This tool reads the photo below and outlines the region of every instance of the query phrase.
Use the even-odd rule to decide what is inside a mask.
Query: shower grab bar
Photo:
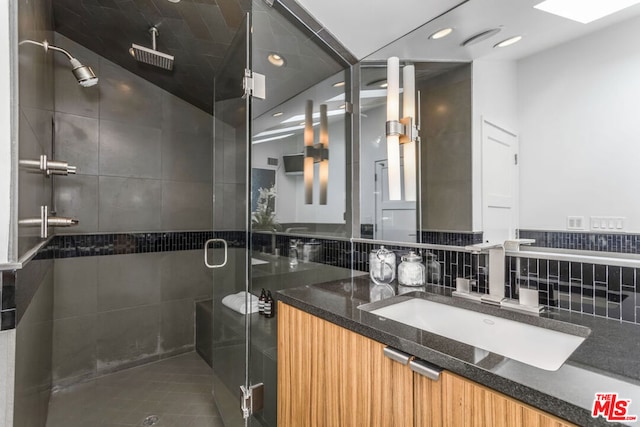
[[[226,240],[222,239],[210,239],[205,242],[204,247],[204,262],[206,266],[210,269],[220,268],[223,267],[227,264],[228,254],[228,246]],[[224,249],[224,261],[220,264],[209,264],[208,259],[208,254],[209,244],[218,242],[222,242]]]

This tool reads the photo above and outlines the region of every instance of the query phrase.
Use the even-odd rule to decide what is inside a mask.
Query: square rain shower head
[[[174,56],[149,48],[135,44],[132,44],[131,50],[132,54],[137,61],[148,64],[168,70],[173,70]]]

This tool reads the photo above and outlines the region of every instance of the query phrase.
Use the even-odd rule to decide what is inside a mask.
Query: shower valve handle
[[[37,170],[46,174],[47,175],[63,175],[76,174],[77,170],[76,166],[70,166],[67,162],[47,160],[47,155],[41,155],[39,160],[20,160],[19,165],[24,168],[30,170]]]

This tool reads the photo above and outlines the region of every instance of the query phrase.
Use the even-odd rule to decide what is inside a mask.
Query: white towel
[[[247,314],[246,305],[246,297],[247,293],[245,291],[241,291],[236,294],[226,296],[222,299],[222,303],[226,306],[237,312],[241,314]],[[258,304],[259,298],[254,295],[249,293],[250,297],[250,309],[247,313],[254,313],[259,311]]]

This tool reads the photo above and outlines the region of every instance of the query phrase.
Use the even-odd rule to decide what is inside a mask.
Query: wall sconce
[[[399,104],[399,57],[390,57],[387,62],[387,115],[386,130],[388,165],[389,200],[402,200],[401,168],[400,161],[400,145],[403,144],[404,170],[404,185],[405,201],[416,201],[416,143],[418,139],[419,122],[417,125],[415,109],[415,67],[411,65],[403,66],[403,117],[400,119]]]
[[[305,143],[304,174],[305,200],[305,204],[313,204],[313,198],[314,170],[316,163],[319,163],[319,202],[322,206],[327,204],[328,172],[329,146],[327,104],[320,105],[320,121],[319,140],[318,144],[314,144],[313,115],[313,100],[307,100],[305,112],[304,145]]]

